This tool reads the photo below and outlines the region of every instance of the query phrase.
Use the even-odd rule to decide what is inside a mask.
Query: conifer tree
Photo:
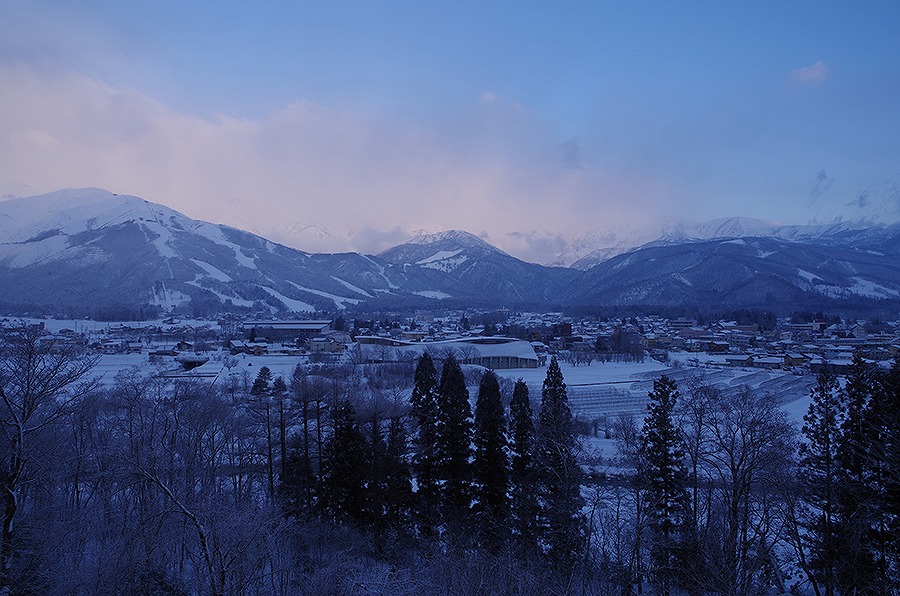
[[[347,521],[360,526],[364,522],[366,499],[365,487],[366,473],[365,458],[366,444],[356,419],[355,409],[348,401],[344,401],[333,411],[333,433],[327,448],[327,455],[325,481],[325,505],[336,521]]]
[[[388,424],[384,483],[387,502],[385,514],[385,523],[388,527],[400,529],[406,522],[412,502],[411,474],[407,451],[408,437],[407,429],[402,416],[394,415],[389,419]]]
[[[420,357],[415,370],[413,391],[411,396],[412,416],[415,424],[412,466],[417,485],[416,497],[416,515],[420,531],[429,536],[438,522],[438,495],[437,482],[438,452],[437,437],[438,415],[438,376],[431,357],[427,352]]]
[[[807,573],[817,593],[833,596],[837,583],[836,571],[839,559],[843,555],[839,548],[840,519],[837,504],[840,469],[838,463],[838,449],[840,442],[840,430],[843,418],[843,408],[835,375],[827,368],[817,375],[817,382],[811,393],[812,399],[801,430],[806,440],[800,447],[800,471],[806,485],[805,500],[812,506],[807,519],[810,543],[810,555]]]
[[[558,570],[572,569],[584,547],[583,532],[584,520],[581,511],[583,500],[581,496],[581,471],[576,461],[571,412],[568,403],[566,386],[555,355],[549,364],[543,386],[538,428],[536,461],[539,476],[541,532],[550,564]]]
[[[445,359],[442,370],[438,398],[437,454],[437,476],[441,481],[440,500],[444,520],[451,534],[451,541],[457,541],[463,537],[471,503],[472,416],[469,395],[462,370],[456,358],[450,355]]]
[[[522,556],[528,558],[538,553],[538,501],[536,487],[535,454],[535,433],[534,418],[526,383],[520,379],[515,384],[510,405],[510,447],[511,455],[510,482],[512,527],[518,553]]]
[[[871,465],[870,483],[873,493],[874,532],[873,541],[878,557],[878,566],[881,577],[881,593],[900,593],[900,357],[897,357],[889,370],[877,375],[875,386],[866,416],[870,434],[869,455]]]
[[[498,379],[494,371],[486,371],[482,377],[476,402],[474,440],[475,449],[474,460],[475,484],[478,518],[482,544],[491,550],[497,550],[505,541],[508,534],[508,508],[509,466],[507,454],[506,422],[503,410]]]
[[[667,596],[676,585],[688,534],[691,517],[687,487],[688,477],[685,465],[685,453],[682,439],[673,419],[673,412],[679,393],[675,382],[665,375],[654,381],[640,439],[639,456],[641,461],[648,526],[651,541],[650,552],[653,579],[659,594]]]
[[[875,385],[875,371],[858,350],[854,355],[851,369],[843,389],[843,401],[846,408],[846,413],[838,439],[837,458],[840,478],[837,489],[837,508],[841,522],[838,548],[844,555],[838,560],[837,581],[843,593],[868,593],[881,582],[873,541],[875,534],[875,522],[874,507],[875,493],[871,484],[874,470],[870,450],[873,437],[867,415]]]
[[[272,380],[272,374],[270,369],[266,366],[262,366],[259,370],[258,374],[251,387],[250,394],[256,396],[264,395],[269,391]]]

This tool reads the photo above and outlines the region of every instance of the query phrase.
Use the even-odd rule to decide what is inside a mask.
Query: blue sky
[[[0,192],[25,196],[64,187],[97,186],[163,203],[197,218],[240,226],[306,250],[380,250],[420,229],[464,228],[525,259],[547,262],[584,234],[626,236],[679,220],[696,221],[740,215],[787,223],[829,222],[838,219],[899,220],[900,211],[900,2],[795,2],[441,2],[65,2],[0,0]]]

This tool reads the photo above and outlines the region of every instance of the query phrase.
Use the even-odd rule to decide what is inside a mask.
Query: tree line
[[[558,363],[550,361],[540,396],[531,396],[526,384],[463,368],[451,354],[388,366],[297,366],[288,380],[261,366],[257,374],[233,376],[221,386],[172,381],[152,370],[121,371],[110,388],[93,380],[91,357],[43,348],[39,329],[5,330],[0,347],[0,476],[4,514],[0,550],[0,594],[474,594],[756,594],[802,590],[818,594],[892,594],[898,589],[898,407],[900,366],[881,371],[858,358],[842,386],[828,371],[820,375],[799,434],[772,398],[749,391],[721,392],[697,378],[679,386],[666,376],[655,381],[644,420],[622,417],[615,426],[617,454],[591,460],[589,447],[580,442]]]

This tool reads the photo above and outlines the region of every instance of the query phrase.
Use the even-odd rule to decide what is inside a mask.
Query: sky
[[[543,264],[585,240],[613,242],[666,225],[741,215],[789,225],[860,220],[891,223],[900,219],[900,2],[726,2],[560,1],[282,1],[0,0],[0,196],[30,196],[63,188],[98,187],[164,204],[194,218],[231,225],[310,252],[379,252],[421,231],[464,229],[521,258]]]

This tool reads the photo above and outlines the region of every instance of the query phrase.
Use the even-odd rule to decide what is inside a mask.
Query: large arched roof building
[[[363,362],[372,363],[398,362],[415,360],[427,351],[439,360],[452,353],[461,363],[477,365],[493,369],[537,368],[541,363],[531,343],[520,339],[504,337],[474,337],[432,342],[409,342],[376,336],[358,336],[356,339],[360,357]]]

